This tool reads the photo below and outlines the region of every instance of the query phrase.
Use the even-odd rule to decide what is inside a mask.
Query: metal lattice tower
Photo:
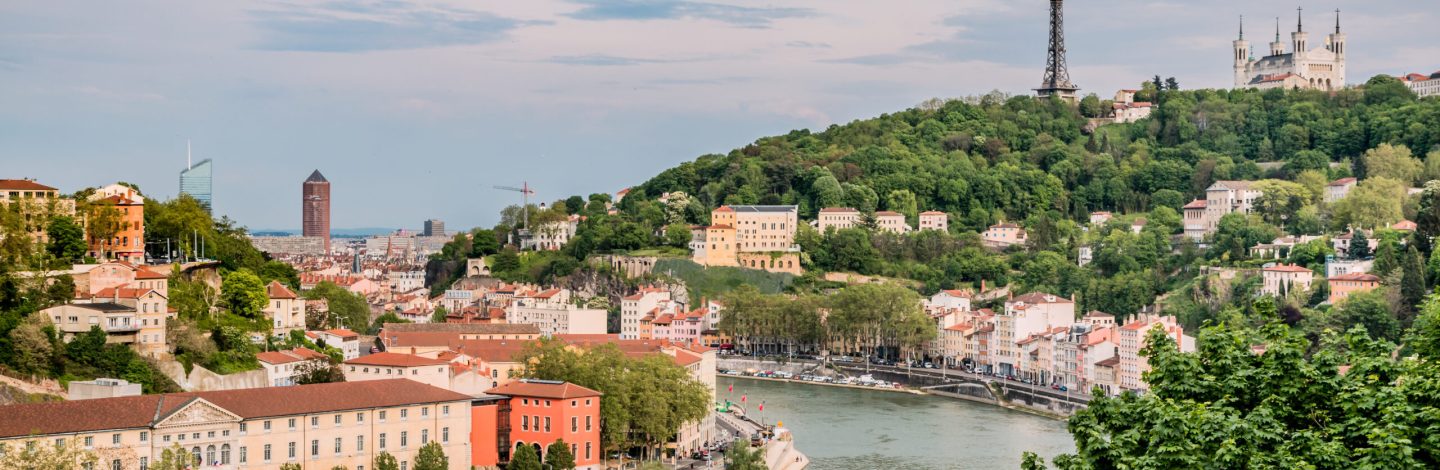
[[[1063,0],[1050,0],[1050,22],[1049,45],[1046,71],[1040,87],[1035,90],[1040,97],[1056,96],[1068,101],[1075,101],[1077,92],[1079,88],[1071,82],[1067,69],[1063,25]]]

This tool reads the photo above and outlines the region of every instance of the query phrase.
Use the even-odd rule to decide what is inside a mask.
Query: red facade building
[[[600,392],[566,382],[538,380],[519,380],[490,389],[487,393],[509,399],[477,400],[472,408],[472,464],[478,466],[495,466],[508,461],[515,448],[524,445],[534,447],[543,458],[548,447],[557,440],[562,440],[570,446],[578,470],[600,469],[602,454],[600,443]],[[477,423],[496,422],[495,432],[491,432],[491,428]]]

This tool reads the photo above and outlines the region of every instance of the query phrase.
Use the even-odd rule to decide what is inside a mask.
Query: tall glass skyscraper
[[[180,172],[180,193],[189,195],[197,200],[208,213],[212,209],[212,163],[210,159],[205,159]]]

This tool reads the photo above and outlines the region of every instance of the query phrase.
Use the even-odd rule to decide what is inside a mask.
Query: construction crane
[[[523,198],[522,213],[522,222],[525,228],[529,229],[528,220],[528,197],[535,193],[534,189],[528,186],[528,182],[522,182],[522,187],[498,186],[494,186],[495,189],[517,192],[521,193]]]

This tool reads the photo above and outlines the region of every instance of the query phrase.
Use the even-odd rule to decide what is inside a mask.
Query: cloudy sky
[[[173,198],[189,138],[196,157],[216,160],[215,209],[254,229],[298,228],[300,182],[317,167],[332,181],[334,227],[417,227],[426,218],[443,218],[454,228],[493,224],[498,210],[519,197],[490,187],[531,182],[541,200],[622,189],[677,163],[799,128],[816,129],[906,108],[932,97],[958,97],[991,91],[1028,92],[1041,78],[1046,46],[1047,2],[1036,0],[596,0],[251,2],[10,0],[0,3],[0,178],[31,177],[66,191],[121,180],[137,183],[152,197]],[[1072,79],[1085,90],[1105,95],[1156,74],[1176,77],[1184,88],[1229,86],[1229,48],[1241,13],[1260,52],[1272,36],[1277,15],[1287,35],[1295,26],[1296,1],[1220,0],[1192,1],[1088,0],[1069,4],[1066,22]],[[1334,27],[1334,8],[1343,9],[1352,83],[1376,74],[1440,70],[1440,47],[1432,39],[1440,17],[1440,3],[1432,0],[1303,0],[1312,45]]]

